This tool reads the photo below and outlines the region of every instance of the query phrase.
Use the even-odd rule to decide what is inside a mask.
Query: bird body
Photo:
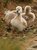
[[[16,16],[16,12],[15,14],[16,10],[14,11],[15,10],[11,11],[9,10],[5,12],[5,17],[4,18],[5,22],[9,25],[9,24],[11,20],[12,19]]]
[[[35,18],[35,14],[33,13],[32,12],[31,7],[30,6],[26,6],[24,11],[26,12],[26,16],[27,15],[33,19],[30,21],[34,22]]]
[[[35,14],[31,12],[30,11],[29,16],[33,19],[30,21],[34,22],[35,18]]]
[[[35,14],[33,13],[32,12],[31,7],[30,6],[26,6],[24,9],[24,13],[22,13],[22,15],[24,18],[24,20],[25,18],[28,23],[34,22],[35,18]]]
[[[21,16],[18,17],[17,15],[15,18],[11,20],[11,25],[17,28],[18,28],[19,31],[23,31],[27,26],[27,23],[25,19]]]
[[[20,31],[23,31],[27,26],[27,22],[22,16],[22,7],[21,6],[17,6],[16,8],[17,10],[17,14],[11,21],[11,25],[15,27]]]

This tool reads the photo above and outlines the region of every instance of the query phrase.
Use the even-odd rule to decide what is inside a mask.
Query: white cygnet
[[[21,6],[17,6],[16,8],[17,10],[17,14],[11,21],[12,28],[13,26],[17,28],[18,28],[19,31],[23,31],[27,26],[27,21],[23,18],[21,14],[22,12],[22,7]]]

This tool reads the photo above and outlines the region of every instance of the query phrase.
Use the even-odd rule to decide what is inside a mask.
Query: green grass
[[[0,38],[0,50],[20,50],[20,46],[23,42],[19,40],[15,39],[13,40],[9,38],[3,39],[5,38]]]

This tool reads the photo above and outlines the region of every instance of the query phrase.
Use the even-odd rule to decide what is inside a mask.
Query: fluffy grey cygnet
[[[26,19],[30,20],[28,21],[31,22],[29,21],[34,22],[35,18],[35,14],[33,12],[32,14],[31,6],[27,6],[29,5],[25,6],[24,11],[25,12],[21,15],[25,15],[23,16],[27,18]]]
[[[7,10],[9,11],[5,11],[5,15],[4,19],[6,23],[6,24],[10,25],[9,24],[12,18],[13,19],[16,15],[16,11],[18,10],[11,10],[13,11]]]

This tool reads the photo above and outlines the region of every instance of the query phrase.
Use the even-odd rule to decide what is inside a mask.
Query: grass
[[[11,40],[13,39],[8,38],[4,39],[5,38],[0,38],[0,50],[20,50],[21,48],[20,47],[24,40],[21,41],[17,39]]]
[[[16,39],[18,38],[12,39],[8,38],[7,36],[6,40],[4,36],[4,39],[2,36],[0,39],[0,50],[21,50],[21,45],[25,44],[25,43],[27,39],[25,37],[25,39],[21,37],[22,38]]]
[[[0,50],[19,50],[20,49],[18,44],[16,44],[16,42],[11,40],[11,39],[6,38],[8,39],[6,39],[0,38]]]

